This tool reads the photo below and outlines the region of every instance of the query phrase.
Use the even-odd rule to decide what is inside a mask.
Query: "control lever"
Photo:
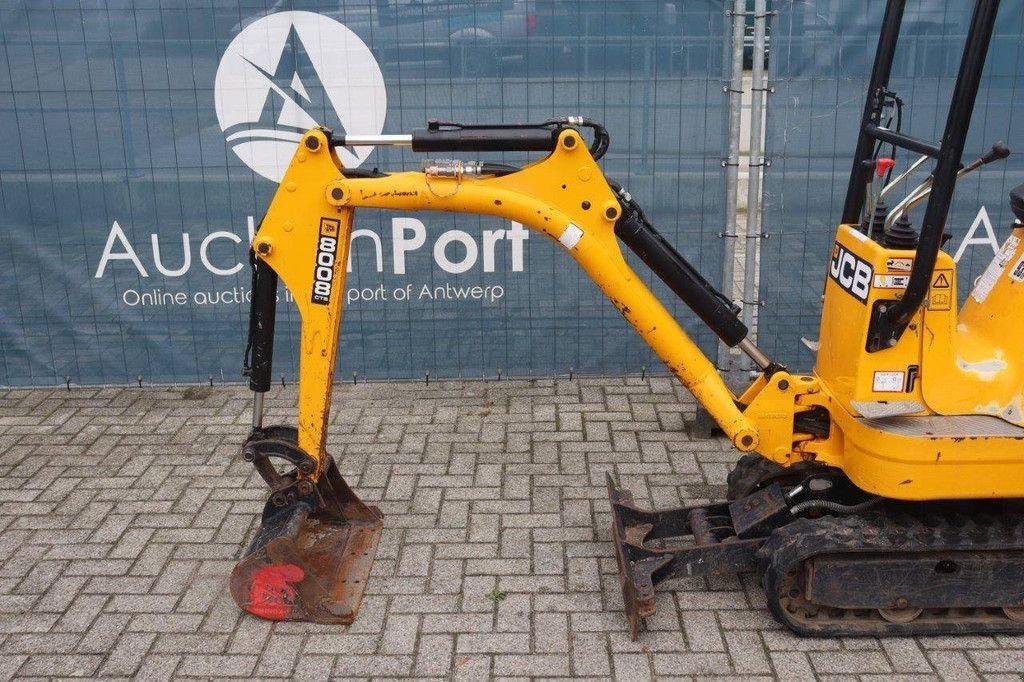
[[[1000,141],[994,144],[987,152],[977,159],[976,159],[959,171],[958,177],[975,170],[983,165],[986,165],[994,161],[1007,158],[1010,154],[1010,150],[1004,142]]]
[[[881,200],[881,194],[877,199],[874,195],[874,186],[875,178],[882,178],[895,164],[895,159],[886,157],[882,157],[874,160],[866,162],[867,168],[874,171],[869,174],[866,189],[865,221],[866,221],[868,235],[870,238],[873,228],[875,207],[877,202]]]
[[[932,157],[926,155],[922,155],[906,170],[899,175],[882,189],[879,194],[879,202],[883,199],[900,183],[906,179],[920,168],[921,166]]]
[[[902,216],[924,200],[930,193],[932,188],[933,176],[930,176],[912,191],[891,210],[886,218],[885,227],[889,228]],[[1003,141],[996,143],[984,154],[959,170],[957,174],[957,179],[989,163],[1007,158],[1011,151]]]

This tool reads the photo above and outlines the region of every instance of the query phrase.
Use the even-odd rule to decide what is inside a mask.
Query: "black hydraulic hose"
[[[828,500],[808,500],[794,505],[790,510],[794,516],[798,516],[804,512],[810,510],[823,510],[830,511],[839,515],[848,515],[860,512],[870,508],[883,501],[883,497],[875,497],[854,505],[846,505],[836,502]]]
[[[594,133],[594,141],[590,148],[590,152],[594,160],[600,160],[606,153],[610,145],[610,135],[605,127],[599,123],[587,118],[582,118],[579,124],[592,129]]]
[[[483,162],[480,167],[480,174],[485,175],[504,176],[521,170],[521,168],[517,166],[509,164],[489,162]]]

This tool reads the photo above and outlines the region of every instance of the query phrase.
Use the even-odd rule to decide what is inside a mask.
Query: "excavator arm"
[[[664,362],[696,396],[738,447],[746,452],[756,447],[756,431],[736,406],[735,399],[709,361],[625,261],[614,230],[623,213],[622,204],[575,129],[566,128],[560,132],[549,156],[514,173],[478,177],[453,173],[446,177],[422,172],[402,172],[374,177],[346,177],[324,131],[311,131],[287,171],[279,191],[253,242],[257,258],[277,272],[294,298],[302,318],[299,413],[299,446],[319,458],[322,454],[324,414],[328,406],[342,296],[353,212],[359,208],[487,214],[524,224],[560,243]],[[326,267],[334,267],[333,280],[317,279],[316,274]],[[320,297],[318,286],[328,293]]]
[[[271,489],[261,529],[234,574],[231,589],[240,606],[264,618],[349,623],[355,616],[383,522],[379,511],[362,503],[343,480],[325,445],[354,211],[362,208],[485,214],[519,222],[558,242],[712,416],[740,451],[764,450],[787,458],[791,453],[795,392],[781,401],[764,399],[771,380],[786,386],[786,371],[772,363],[753,345],[731,302],[716,290],[657,233],[627,192],[605,178],[594,156],[603,154],[607,136],[597,124],[597,140],[588,148],[580,130],[568,123],[588,125],[587,119],[567,119],[535,125],[478,127],[436,123],[412,135],[335,139],[327,129],[312,129],[303,137],[254,239],[252,257],[254,276],[246,370],[255,395],[252,433],[242,450],[246,459],[253,462]],[[628,265],[620,248],[620,240],[639,255],[727,344],[743,349],[766,373],[747,394],[760,396],[768,411],[750,406],[751,395],[738,399],[725,384],[715,367]],[[262,395],[270,388],[278,278],[283,281],[301,316],[297,429],[262,425]],[[335,149],[341,145],[411,143],[415,151],[545,151],[545,157],[521,168],[491,163],[438,162],[418,172],[371,173],[343,168]]]

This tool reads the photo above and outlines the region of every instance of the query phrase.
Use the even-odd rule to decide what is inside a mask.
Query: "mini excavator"
[[[759,349],[737,314],[738,308],[694,269],[656,230],[625,188],[607,178],[597,163],[610,145],[606,128],[587,118],[571,117],[530,124],[470,125],[435,121],[409,135],[336,136],[321,127],[305,133],[252,244],[253,292],[246,366],[255,396],[252,430],[241,451],[271,488],[258,533],[232,575],[231,592],[241,608],[266,619],[348,623],[356,616],[384,522],[380,511],[361,502],[324,449],[353,215],[360,208],[486,214],[521,223],[553,239],[571,256],[700,403],[742,455],[728,477],[726,502],[648,512],[608,476],[613,541],[631,635],[655,612],[655,585],[675,577],[751,570],[761,576],[769,608],[777,620],[799,634],[825,636],[1024,632],[1024,315],[1024,184],[1009,194],[1016,221],[1008,239],[959,307],[957,265],[942,248],[956,179],[1009,153],[1001,143],[967,165],[960,162],[999,1],[976,0],[942,138],[937,144],[900,132],[902,100],[887,87],[905,0],[889,0],[869,84],[842,216],[827,270],[816,364],[811,374],[793,374]],[[301,316],[298,427],[263,426],[262,397],[270,385],[278,278],[290,289]],[[758,369],[751,385],[737,394],[625,261],[622,246],[633,252],[727,344],[745,353]],[[430,161],[421,171],[388,173],[343,168],[336,149],[356,145],[406,145],[416,152],[539,152],[543,157],[524,166],[475,161]],[[891,207],[885,199],[926,163],[931,175]],[[893,160],[880,154],[891,147],[920,155],[893,180]],[[925,202],[917,229],[911,221],[914,206]]]

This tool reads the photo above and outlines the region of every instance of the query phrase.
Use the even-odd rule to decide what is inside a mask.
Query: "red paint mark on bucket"
[[[292,583],[299,583],[304,577],[304,572],[299,566],[289,564],[265,566],[254,573],[251,584],[248,611],[255,615],[268,620],[285,620],[294,604],[297,592]]]

